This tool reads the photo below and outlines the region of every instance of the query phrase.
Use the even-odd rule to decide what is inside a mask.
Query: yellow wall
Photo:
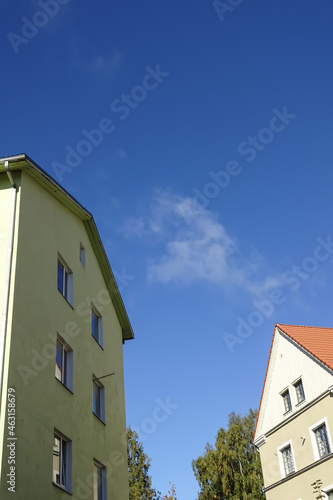
[[[92,499],[92,484],[93,458],[107,466],[108,479],[107,483],[108,499],[128,500],[127,465],[125,434],[125,415],[122,347],[122,332],[85,230],[82,221],[36,183],[26,172],[22,172],[22,188],[20,210],[20,229],[18,243],[16,276],[8,386],[16,388],[17,398],[17,500],[36,500],[36,486],[40,491],[39,498],[51,500],[70,497],[52,484],[52,447],[55,427],[73,441],[72,499]],[[55,341],[57,332],[66,340],[74,352],[74,382],[72,395],[55,377]],[[58,251],[74,273],[74,310],[57,290],[57,261]],[[92,374],[102,376],[113,372],[116,374],[102,380],[105,390],[105,425],[92,414]],[[90,305],[92,301],[103,317],[104,350],[100,347],[91,335],[90,326]],[[86,249],[86,267],[82,266],[79,259],[80,241]],[[2,483],[0,494],[1,499],[5,488]]]
[[[315,459],[310,434],[310,427],[325,417],[327,417],[328,429],[332,440],[333,424],[333,398],[327,395],[326,397],[302,413],[266,438],[266,443],[260,447],[260,454],[263,470],[265,488],[281,480],[281,474],[278,457],[278,448],[291,439],[291,441],[296,469],[298,471],[314,463]],[[312,498],[311,494],[303,497],[299,493],[301,484],[308,481],[308,477],[314,477],[312,482],[321,477],[324,481],[324,475],[328,482],[328,475],[321,471],[331,471],[331,480],[328,484],[333,483],[332,468],[332,460],[320,465],[320,474],[314,469],[308,472],[306,478],[302,474],[292,480],[292,478],[267,493],[267,500],[273,500],[277,498],[287,500],[295,500],[299,498]],[[290,493],[286,494],[286,489],[289,484]],[[306,484],[303,491],[310,485]],[[300,438],[305,436],[305,440]]]
[[[315,500],[316,496],[313,492],[313,488],[310,485],[320,478],[323,483],[323,487],[332,485],[333,481],[333,477],[332,473],[333,469],[333,458],[315,468],[311,469],[267,492],[266,493],[266,499],[269,500]]]

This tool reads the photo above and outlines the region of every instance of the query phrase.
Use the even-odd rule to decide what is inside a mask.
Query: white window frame
[[[70,305],[73,307],[73,273],[60,254],[58,254],[57,263],[57,289]],[[59,279],[59,265],[60,263],[63,269],[62,286],[60,286]]]
[[[292,410],[292,404],[290,392],[289,388],[288,387],[281,391],[280,394],[282,398],[283,408],[283,415],[285,415],[291,412]],[[288,409],[286,409],[285,402],[285,396],[287,392],[289,396],[290,408]]]
[[[102,321],[102,317],[96,308],[92,303],[91,306],[91,333],[93,337],[98,343],[102,348],[103,346],[103,334]],[[96,318],[97,322],[97,332],[95,336],[94,325],[94,317]]]
[[[70,346],[66,343],[62,337],[58,333],[56,340],[56,355],[55,372],[55,376],[58,381],[73,393],[73,351]],[[61,372],[60,378],[57,374],[57,370],[58,362],[57,364],[58,352],[58,345],[61,344],[62,352],[61,357],[62,355],[62,364],[63,368]]]
[[[83,244],[81,242],[80,244],[80,251],[79,258],[80,256],[80,261],[83,267],[85,267],[85,248]]]
[[[300,404],[305,402],[306,400],[304,387],[302,377],[300,377],[292,384],[295,390],[295,392],[297,403],[296,405],[300,405]],[[298,398],[297,387],[300,383],[302,385],[302,389],[304,397],[304,398],[299,400]]]
[[[72,441],[66,437],[60,432],[56,429],[54,429],[53,444],[53,456],[54,454],[54,441],[56,437],[60,442],[60,449],[59,464],[60,468],[59,475],[59,481],[58,483],[55,477],[55,469],[52,470],[52,480],[53,484],[60,488],[65,490],[70,493],[72,493]],[[61,473],[63,462],[63,449],[64,443],[66,443],[65,452],[64,451],[65,460],[65,464],[66,470],[65,479],[63,478]]]
[[[98,460],[94,459],[93,464],[93,500],[107,500],[107,471],[105,466],[101,463]],[[102,495],[99,498],[98,493],[98,478],[97,471],[100,472],[101,476]]]
[[[322,487],[322,491],[324,494],[324,500],[328,500],[329,499],[328,495],[329,493],[333,493],[333,484],[329,485],[324,487]]]
[[[325,457],[320,457],[317,441],[315,431],[324,424],[325,424],[330,448],[330,452],[331,454],[333,450],[332,445],[331,436],[328,424],[327,418],[325,415],[325,417],[311,426],[309,428],[310,436],[314,455],[315,461],[319,460]]]
[[[104,423],[105,423],[105,389],[104,385],[100,382],[100,380],[95,377],[95,375],[94,374],[92,379],[93,385],[93,411],[94,415],[98,418]],[[99,406],[100,407],[95,409],[95,398],[96,390],[98,389]]]
[[[297,471],[295,456],[292,444],[292,440],[289,440],[277,448],[277,452],[279,463],[281,475],[282,478],[288,477],[290,476]],[[294,471],[291,473],[287,475],[285,469],[283,457],[283,450],[290,446],[293,459]]]

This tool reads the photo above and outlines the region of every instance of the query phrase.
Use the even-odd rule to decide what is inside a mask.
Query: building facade
[[[276,324],[273,337],[259,411],[254,439],[254,444],[259,448],[264,478],[264,489],[267,500],[312,500],[316,498],[313,484],[317,483],[317,488],[323,499],[333,500],[333,370],[333,328],[328,328],[297,326]]]
[[[18,500],[58,499],[128,500],[128,488],[125,407],[122,344],[133,337],[133,331],[92,216],[44,171],[25,155],[18,155],[13,157],[0,159],[0,309],[1,313],[0,352],[1,401],[0,412],[0,499],[11,498],[14,491]]]

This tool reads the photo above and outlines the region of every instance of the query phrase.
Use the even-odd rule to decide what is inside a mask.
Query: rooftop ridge
[[[279,323],[275,323],[275,326],[279,327],[280,326],[289,326],[295,328],[305,328],[322,329],[333,330],[333,327],[323,327],[317,326],[299,325],[285,324]]]

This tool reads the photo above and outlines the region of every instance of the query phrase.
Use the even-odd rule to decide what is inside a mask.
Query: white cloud
[[[127,154],[125,150],[121,148],[117,148],[117,154],[120,158],[125,159],[127,158]]]
[[[113,76],[118,71],[123,57],[120,51],[116,49],[112,49],[111,53],[107,55],[97,55],[89,59],[84,61],[77,59],[75,66],[80,70],[88,73],[109,75]]]
[[[132,217],[129,217],[126,222],[124,229],[124,233],[126,237],[130,237],[135,236],[141,239],[146,232],[144,219],[141,217],[136,218]]]
[[[211,211],[199,207],[192,198],[173,195],[165,192],[155,191],[150,209],[147,214],[136,219],[129,219],[127,227],[127,234],[131,234],[146,240],[150,239],[163,245],[163,254],[149,263],[148,270],[148,279],[153,282],[190,284],[196,282],[209,282],[228,289],[233,288],[242,290],[258,296],[281,284],[280,276],[263,275],[263,270],[265,266],[264,260],[255,251],[248,257],[243,255],[235,238],[231,236]]]

